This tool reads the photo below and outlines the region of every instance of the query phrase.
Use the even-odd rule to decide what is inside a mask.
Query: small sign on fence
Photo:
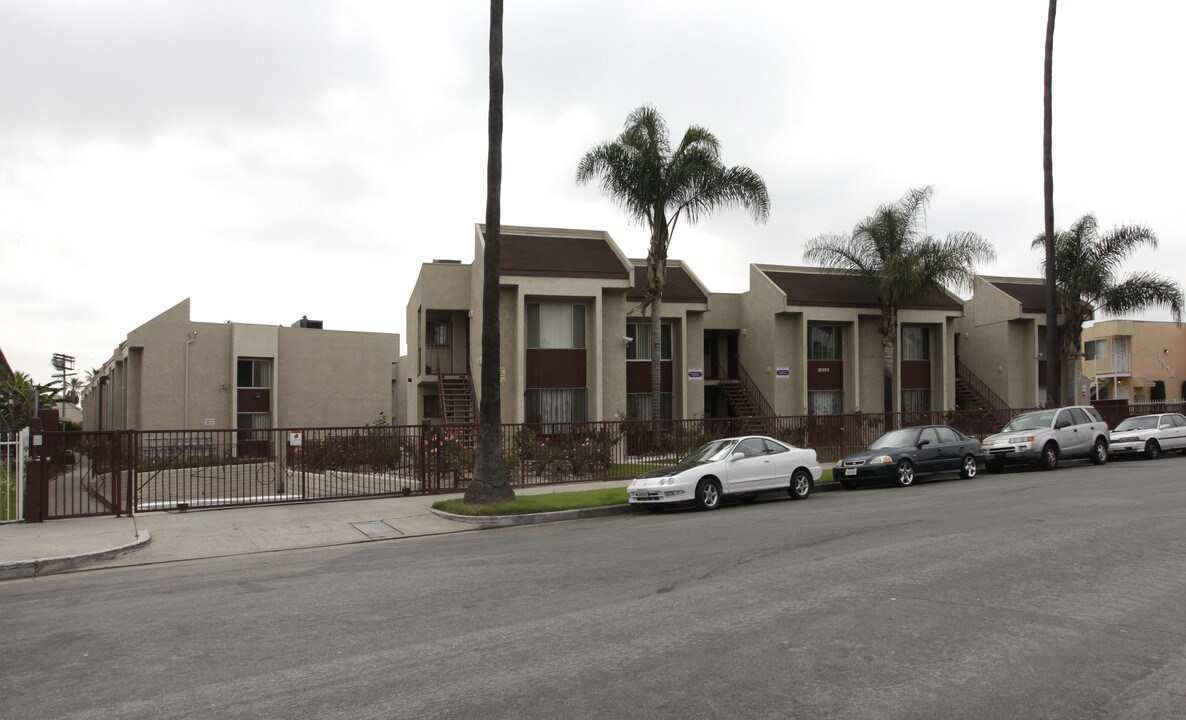
[[[302,432],[289,432],[289,445],[293,447],[300,447],[302,444]]]

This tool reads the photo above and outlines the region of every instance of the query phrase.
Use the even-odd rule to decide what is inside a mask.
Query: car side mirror
[[[929,439],[920,439],[917,445],[920,449],[921,448],[932,443]]]
[[[737,461],[746,457],[746,455],[742,452],[734,452],[729,459],[732,461]]]

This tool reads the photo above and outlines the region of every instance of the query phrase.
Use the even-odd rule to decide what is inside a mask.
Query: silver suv
[[[1058,466],[1060,459],[1089,458],[1093,464],[1104,464],[1108,458],[1109,428],[1097,410],[1089,406],[1072,406],[1025,413],[1013,418],[1000,433],[985,438],[982,442],[986,468],[991,473],[1000,472],[1006,463],[1022,463],[1035,462],[1040,469],[1051,470]]]

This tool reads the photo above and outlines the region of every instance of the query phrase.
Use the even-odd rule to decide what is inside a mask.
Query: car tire
[[[713,510],[717,508],[721,501],[721,489],[717,481],[710,479],[705,479],[700,481],[697,486],[695,498],[696,506],[702,510]]]
[[[1090,460],[1093,465],[1101,465],[1106,464],[1108,457],[1108,452],[1107,443],[1102,439],[1097,439],[1092,449]]]
[[[857,481],[845,478],[841,478],[839,482],[842,488],[847,491],[850,490],[855,490],[857,487]]]
[[[800,500],[805,499],[810,496],[812,490],[813,482],[811,474],[807,470],[799,469],[792,474],[788,490],[788,494],[792,500]]]
[[[1059,451],[1057,445],[1052,442],[1048,442],[1043,447],[1038,463],[1039,468],[1043,470],[1053,470],[1057,468],[1059,460]]]
[[[914,466],[911,460],[907,459],[903,459],[898,463],[897,470],[897,475],[895,479],[895,484],[899,487],[907,487],[913,484],[915,479]]]
[[[1154,438],[1147,441],[1144,450],[1144,455],[1146,459],[1155,460],[1161,455],[1161,449],[1159,443]]]
[[[974,479],[977,473],[977,462],[975,456],[969,454],[964,456],[960,473],[960,477],[964,479]]]

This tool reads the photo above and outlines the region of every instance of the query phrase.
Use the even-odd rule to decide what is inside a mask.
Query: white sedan
[[[765,436],[743,436],[710,441],[674,465],[666,468],[645,473],[632,480],[628,488],[630,504],[644,505],[656,509],[672,503],[693,502],[701,509],[712,510],[728,495],[750,501],[763,492],[786,491],[792,499],[803,499],[809,496],[822,471],[814,450],[799,448]]]
[[[1109,450],[1114,454],[1143,453],[1147,459],[1156,459],[1163,451],[1186,451],[1186,417],[1179,413],[1166,413],[1131,417],[1120,422],[1110,434]]]

